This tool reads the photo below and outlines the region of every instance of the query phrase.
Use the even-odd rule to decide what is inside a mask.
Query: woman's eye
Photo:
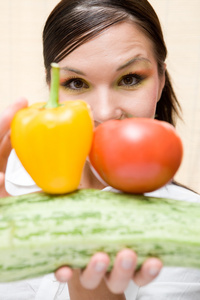
[[[61,82],[61,86],[63,86],[68,89],[75,90],[80,90],[89,88],[89,87],[82,79],[76,78],[74,79],[70,79],[62,83]]]
[[[142,80],[143,79],[142,76],[141,76],[137,74],[130,74],[123,76],[121,80],[119,81],[118,85],[120,86],[124,86],[133,87],[139,84]]]

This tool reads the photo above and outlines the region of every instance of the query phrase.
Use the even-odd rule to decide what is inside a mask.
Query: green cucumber
[[[167,199],[152,198],[139,195],[132,195],[89,189],[84,189],[70,194],[58,196],[51,196],[44,193],[35,193],[21,196],[4,198],[0,199],[0,282],[7,282],[40,276],[55,271],[60,265],[66,265],[76,268],[84,268],[90,260],[91,255],[99,251],[103,251],[109,254],[111,261],[110,267],[112,266],[116,253],[121,249],[127,247],[135,250],[138,255],[138,268],[147,257],[158,257],[163,261],[164,265],[200,268],[200,204]]]

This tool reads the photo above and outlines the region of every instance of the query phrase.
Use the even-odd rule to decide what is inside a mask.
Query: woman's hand
[[[12,119],[17,111],[27,106],[28,104],[27,100],[23,98],[21,98],[14,103],[8,107],[1,113],[0,118],[0,197],[4,197],[8,195],[8,194],[5,189],[5,173],[7,162],[11,149],[12,149],[10,139],[10,126]]]
[[[84,271],[80,273],[80,283],[84,288],[92,290],[98,287],[98,286],[104,278],[106,283],[108,290],[115,294],[119,294],[123,293],[126,289],[131,279],[135,282],[136,285],[141,286],[145,285],[151,282],[159,273],[162,267],[161,261],[155,258],[150,258],[146,260],[142,266],[139,271],[135,271],[137,262],[137,256],[132,250],[128,249],[124,249],[117,254],[115,261],[114,266],[111,272],[107,275],[107,270],[109,263],[109,258],[107,254],[103,253],[97,253],[92,257],[90,262]],[[55,273],[56,279],[62,282],[69,281],[73,281],[73,270],[67,267],[60,267]]]

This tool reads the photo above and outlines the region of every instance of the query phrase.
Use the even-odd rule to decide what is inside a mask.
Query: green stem
[[[50,92],[49,99],[46,105],[45,104],[45,108],[55,108],[61,105],[58,103],[59,99],[59,77],[60,69],[58,64],[56,63],[51,63],[51,81]]]

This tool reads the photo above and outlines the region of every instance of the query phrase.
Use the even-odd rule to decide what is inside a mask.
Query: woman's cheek
[[[158,101],[156,88],[151,86],[150,87],[146,86],[145,88],[138,90],[138,91],[131,94],[126,98],[126,102],[127,104],[125,109],[128,114],[133,116],[134,117],[154,118],[157,104]]]
[[[79,97],[75,94],[69,93],[62,88],[61,88],[59,92],[59,102],[61,102],[71,100],[81,99],[81,97]]]
[[[159,81],[157,80],[153,80],[153,79],[146,83],[145,95],[144,97],[146,100],[146,105],[144,103],[144,106],[146,106],[146,114],[147,113],[149,117],[154,118],[157,105],[158,102],[160,98],[160,91],[159,86],[160,88]]]

